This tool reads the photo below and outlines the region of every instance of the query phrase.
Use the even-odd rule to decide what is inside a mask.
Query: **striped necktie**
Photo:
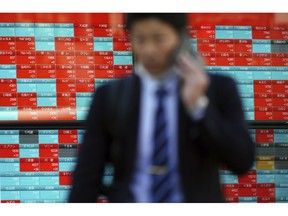
[[[171,182],[171,170],[168,169],[168,136],[167,117],[167,113],[165,112],[164,99],[167,94],[167,90],[160,88],[156,91],[157,105],[155,116],[155,126],[153,136],[153,143],[154,149],[152,153],[152,167],[151,165],[152,185],[151,192],[152,198],[152,202],[156,203],[165,202],[163,203],[171,202],[172,192],[173,188]]]

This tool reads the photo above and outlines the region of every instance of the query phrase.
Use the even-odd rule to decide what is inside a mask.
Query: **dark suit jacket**
[[[243,174],[248,171],[254,161],[255,151],[255,145],[249,135],[241,107],[241,103],[235,82],[230,78],[218,75],[209,75],[212,80],[206,92],[210,102],[203,119],[197,122],[191,119],[184,107],[179,96],[178,102],[179,106],[178,117],[179,138],[178,142],[179,148],[179,174],[184,198],[184,202],[223,202],[224,200],[219,181],[219,167],[223,166],[227,167],[237,174]],[[106,193],[110,202],[133,202],[133,197],[129,187],[133,173],[137,148],[137,140],[139,117],[139,107],[141,84],[140,79],[137,75],[133,76],[99,88],[95,92],[94,99],[88,116],[84,141],[81,147],[77,166],[74,173],[72,190],[68,202],[95,202],[98,194],[103,174],[105,163],[111,161],[115,168],[114,183]]]

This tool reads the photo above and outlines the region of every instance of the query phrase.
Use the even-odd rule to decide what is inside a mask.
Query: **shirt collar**
[[[176,92],[177,86],[179,80],[179,76],[176,74],[176,70],[175,66],[170,67],[161,77],[156,77],[152,75],[146,70],[142,64],[136,62],[134,71],[140,78],[143,84],[144,89],[148,92],[154,94],[158,88],[162,86],[163,87],[168,91],[168,93],[172,92]]]

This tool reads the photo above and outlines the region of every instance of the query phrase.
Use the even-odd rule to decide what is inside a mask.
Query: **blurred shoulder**
[[[234,79],[230,77],[224,75],[216,74],[208,74],[210,78],[211,84],[214,85],[224,85],[222,84],[226,85],[225,84],[235,85],[236,83]]]
[[[110,93],[110,92],[114,94],[119,94],[117,93],[123,92],[122,91],[126,85],[128,85],[131,83],[136,83],[139,79],[139,77],[137,76],[131,75],[133,76],[126,77],[124,78],[114,79],[108,82],[97,87],[97,84],[96,86],[95,95],[106,95]]]

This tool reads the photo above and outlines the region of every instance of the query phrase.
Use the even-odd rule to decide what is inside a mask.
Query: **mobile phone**
[[[177,57],[183,52],[189,52],[189,53],[193,59],[194,58],[198,64],[202,67],[203,67],[203,61],[201,56],[195,51],[193,49],[191,45],[188,37],[186,32],[183,32],[180,37],[180,42],[175,51],[173,55],[172,56],[172,63],[177,65]]]

